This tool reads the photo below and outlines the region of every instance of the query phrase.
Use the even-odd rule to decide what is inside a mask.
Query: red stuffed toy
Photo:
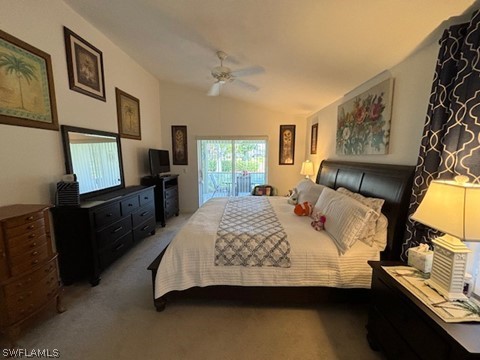
[[[309,202],[305,202],[301,204],[297,204],[294,209],[294,213],[299,216],[310,216],[313,210],[313,207],[311,203]]]

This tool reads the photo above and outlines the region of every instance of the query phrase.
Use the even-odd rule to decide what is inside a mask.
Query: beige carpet
[[[182,215],[168,221],[166,228],[158,228],[157,234],[144,240],[102,274],[100,285],[92,288],[88,283],[78,283],[65,288],[64,301],[67,310],[63,315],[48,310],[36,325],[25,331],[19,342],[19,347],[29,351],[39,349],[58,350],[61,359],[169,359],[213,360],[218,359],[238,360],[261,359],[353,359],[357,360],[384,359],[381,355],[369,349],[366,339],[367,304],[327,303],[304,307],[273,307],[236,304],[216,301],[184,300],[169,304],[164,312],[158,314],[153,307],[150,272],[145,269],[156,256],[163,240],[171,238],[188,217]],[[5,346],[5,339],[0,337],[0,345]]]

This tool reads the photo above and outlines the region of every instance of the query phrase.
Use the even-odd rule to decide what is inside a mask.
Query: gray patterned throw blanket
[[[217,236],[215,244],[215,265],[236,266],[253,266],[257,267],[270,266],[289,268],[291,264],[290,259],[290,245],[287,240],[287,236],[270,203],[266,197],[249,196],[247,197],[230,198],[227,203],[217,231]]]

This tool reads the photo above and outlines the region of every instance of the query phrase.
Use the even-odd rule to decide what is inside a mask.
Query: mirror
[[[61,126],[67,174],[75,174],[79,183],[80,197],[82,200],[118,189],[124,188],[124,178],[121,152],[120,139],[119,134],[63,125]]]

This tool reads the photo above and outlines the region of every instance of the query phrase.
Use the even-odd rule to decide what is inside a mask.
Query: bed
[[[314,231],[310,225],[312,219],[307,216],[296,216],[293,212],[293,206],[283,197],[252,197],[245,199],[216,198],[209,201],[200,208],[148,268],[152,273],[152,280],[155,306],[158,312],[164,309],[167,301],[179,296],[192,296],[200,294],[207,297],[240,299],[255,297],[274,300],[280,298],[314,298],[325,289],[370,289],[371,270],[366,261],[384,259],[393,260],[399,258],[414,170],[413,166],[344,162],[326,160],[321,163],[315,183],[331,189],[328,193],[336,193],[337,189],[342,188],[365,197],[385,199],[381,211],[388,223],[385,229],[383,251],[357,240],[343,255],[327,231]],[[288,241],[288,248],[273,261],[276,265],[264,266],[256,264],[249,266],[219,266],[216,262],[220,258],[217,247],[219,232],[229,208],[236,202],[250,206],[268,206],[273,212],[283,235]],[[258,221],[259,226],[264,223]]]

